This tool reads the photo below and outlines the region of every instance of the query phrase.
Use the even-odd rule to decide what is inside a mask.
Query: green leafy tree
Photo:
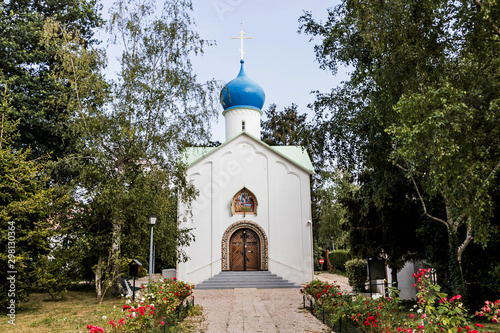
[[[11,112],[11,107],[6,85],[2,84],[4,90],[2,97],[0,131],[0,247],[0,287],[1,291],[0,308],[4,311],[13,299],[16,307],[20,307],[21,302],[26,301],[33,290],[39,276],[37,272],[49,254],[50,248],[49,238],[52,234],[51,230],[57,222],[53,214],[61,199],[56,194],[54,190],[46,188],[46,180],[43,176],[43,161],[29,160],[30,150],[18,150],[13,148],[11,144],[17,135],[16,127],[18,122],[10,120],[8,116]]]
[[[307,151],[312,161],[315,170],[322,170],[318,174],[312,175],[311,180],[312,185],[311,188],[313,231],[313,237],[319,252],[320,246],[324,246],[329,247],[330,242],[329,238],[331,234],[335,233],[335,237],[339,237],[342,243],[345,236],[341,231],[340,225],[344,222],[341,218],[342,212],[332,196],[332,184],[329,172],[329,163],[325,163],[322,147],[323,139],[316,136],[316,132],[311,123],[307,121],[307,113],[299,114],[298,107],[296,104],[286,107],[282,110],[278,110],[276,104],[271,104],[269,109],[265,110],[265,120],[261,120],[262,134],[262,141],[270,145],[277,145],[300,146]]]
[[[401,123],[395,124],[390,131],[394,136],[394,141],[397,146],[395,154],[406,162],[403,168],[413,180],[418,177],[422,185],[420,189],[415,185],[426,216],[445,225],[448,231],[450,258],[454,265],[453,284],[460,286],[462,278],[462,255],[465,249],[473,239],[485,246],[493,233],[490,225],[493,203],[491,196],[490,185],[500,168],[500,148],[499,143],[500,127],[498,123],[500,112],[497,99],[483,108],[473,102],[475,96],[446,85],[436,90],[413,94],[409,97],[404,96],[398,104],[397,109],[401,116]],[[426,204],[434,195],[442,198],[445,208],[445,214],[440,216],[430,211]],[[466,230],[465,238],[460,239],[459,228],[463,226]],[[467,105],[470,100],[473,104]]]
[[[37,157],[49,154],[52,160],[56,160],[73,151],[78,135],[74,133],[72,112],[68,106],[71,90],[68,86],[58,83],[51,74],[60,66],[60,60],[56,59],[56,49],[41,43],[46,19],[51,18],[55,19],[68,30],[78,31],[86,46],[95,45],[96,41],[93,37],[95,29],[103,24],[99,12],[100,6],[96,0],[63,0],[59,1],[43,0],[22,0],[18,1],[1,1],[0,6],[0,30],[3,34],[0,38],[0,73],[8,81],[12,108],[9,115],[10,119],[18,121],[19,136],[10,144],[17,149],[30,147],[30,155]]]
[[[339,199],[348,197],[353,192],[357,190],[357,185],[353,183],[351,177],[345,174],[339,172],[330,174],[323,172],[318,176],[324,180],[322,186],[316,189],[316,193],[318,212],[318,218],[316,222],[317,234],[317,240],[323,248],[331,249],[334,245],[335,250],[342,249],[350,249],[350,244],[349,239],[350,227],[347,207]]]
[[[422,227],[421,208],[413,193],[413,187],[405,181],[405,177],[402,171],[394,167],[393,174],[386,174],[390,185],[384,205],[378,205],[374,200],[373,190],[371,186],[371,179],[372,173],[368,171],[363,172],[358,179],[359,185],[354,191],[344,192],[338,199],[346,211],[346,217],[349,221],[351,252],[360,257],[381,257],[387,260],[387,264],[391,269],[391,278],[394,283],[398,283],[397,274],[404,266],[407,261],[414,260],[420,260],[425,258],[425,244],[416,232]]]
[[[172,264],[184,256],[176,250],[191,239],[189,232],[177,230],[176,200],[190,200],[195,194],[193,188],[184,182],[183,169],[176,162],[179,153],[186,145],[207,142],[209,133],[207,125],[215,114],[215,106],[218,101],[214,82],[199,83],[192,71],[190,56],[202,53],[205,43],[193,29],[189,13],[192,9],[190,1],[166,1],[161,11],[156,10],[154,0],[138,4],[133,1],[117,1],[112,8],[108,30],[123,49],[117,81],[107,85],[98,69],[104,65],[102,51],[86,48],[76,31],[69,31],[54,21],[46,23],[46,42],[56,48],[63,68],[57,73],[58,82],[68,84],[73,91],[70,102],[80,131],[85,134],[80,139],[78,154],[68,157],[67,161],[77,169],[79,177],[75,189],[75,197],[79,202],[77,221],[67,221],[74,227],[73,232],[83,237],[75,237],[75,242],[85,247],[93,247],[92,255],[98,259],[94,270],[99,301],[108,285],[101,280],[105,270],[117,289],[120,258],[131,258],[141,254],[147,258],[149,231],[146,218],[154,211],[159,217],[155,229],[157,250],[163,261]],[[92,243],[93,235],[99,235],[98,242]]]
[[[353,66],[352,78],[327,94],[319,94],[315,105],[318,127],[326,139],[325,149],[342,165],[358,174],[365,169],[372,172],[370,183],[372,201],[379,207],[385,205],[390,194],[390,187],[386,175],[393,162],[401,166],[421,203],[427,217],[443,223],[448,229],[449,267],[450,284],[454,292],[462,292],[464,288],[460,259],[461,254],[472,239],[485,245],[493,230],[488,225],[492,210],[490,195],[492,181],[498,173],[498,67],[498,47],[500,11],[495,1],[405,1],[379,2],[347,1],[329,10],[328,20],[324,23],[315,22],[309,12],[301,18],[303,32],[322,37],[322,43],[315,47],[317,58],[322,67],[336,73],[338,64]],[[476,142],[479,153],[475,154],[472,142]]]
[[[291,145],[302,146],[308,146],[309,144],[308,140],[310,131],[306,120],[307,114],[299,114],[297,105],[293,104],[289,107],[285,107],[282,111],[277,110],[276,104],[271,104],[268,109],[264,112],[266,119],[261,121],[262,131],[261,136],[263,141],[270,145],[282,145],[287,146]]]

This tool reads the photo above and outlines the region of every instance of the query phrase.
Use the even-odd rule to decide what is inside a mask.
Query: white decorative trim
[[[242,108],[236,108],[234,109],[230,109],[223,112],[223,116],[227,118],[232,116],[243,115],[249,115],[258,114],[259,119],[262,114],[262,111],[254,110],[256,109]]]

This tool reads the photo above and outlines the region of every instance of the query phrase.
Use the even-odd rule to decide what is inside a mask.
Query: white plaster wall
[[[226,142],[238,134],[242,132],[242,121],[245,121],[245,131],[255,137],[260,139],[260,132],[261,128],[260,123],[261,112],[254,109],[238,108],[234,109],[230,109],[224,113],[226,130]]]
[[[311,233],[311,225],[306,222],[311,219],[310,180],[308,173],[250,137],[242,135],[188,168],[188,177],[201,193],[193,204],[193,216],[186,222],[180,223],[179,228],[191,228],[196,240],[185,250],[191,258],[187,263],[178,263],[178,278],[195,284],[221,272],[221,247],[222,235],[231,224],[243,220],[248,220],[260,225],[268,237],[269,271],[298,284],[313,280]],[[232,197],[245,186],[255,195],[258,203],[256,215],[232,215],[231,208]],[[184,205],[179,205],[179,213],[185,209]]]
[[[419,269],[423,267],[420,262],[407,262],[401,271],[397,273],[398,287],[400,291],[400,297],[403,299],[416,299],[416,288],[412,285],[416,283],[416,279],[412,275],[418,272]],[[391,270],[392,269],[388,268],[388,274],[389,284],[392,284],[391,274]]]
[[[191,259],[185,263],[179,263],[177,269],[177,276],[180,280],[189,281],[190,279],[201,280],[208,279],[211,275],[211,263],[213,260],[210,250],[211,238],[212,213],[213,201],[212,197],[213,187],[211,177],[214,168],[213,161],[208,160],[198,164],[196,170],[190,170],[188,174],[188,178],[199,191],[198,201],[192,203],[192,217],[183,215],[180,220],[179,228],[184,229],[189,229],[193,228],[193,234],[195,239],[188,247],[183,249]],[[179,206],[179,212],[185,212],[188,208],[181,203]]]

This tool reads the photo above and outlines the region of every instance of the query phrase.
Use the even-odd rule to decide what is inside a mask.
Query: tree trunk
[[[465,286],[459,255],[459,245],[458,232],[452,227],[448,227],[449,247],[449,278],[451,290],[454,295],[465,295]]]
[[[102,300],[102,258],[103,257],[99,256],[97,266],[95,273],[95,285],[97,296],[97,302],[100,304]]]
[[[113,281],[112,292],[115,295],[119,295],[121,291],[121,279],[117,277],[121,273],[120,266],[120,256],[121,234],[121,222],[114,218],[113,222],[112,245],[112,251],[111,255],[112,261],[112,267],[111,271],[114,276],[112,277]]]

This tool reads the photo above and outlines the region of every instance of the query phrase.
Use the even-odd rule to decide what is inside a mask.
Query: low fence
[[[327,311],[321,306],[317,305],[313,297],[309,295],[303,295],[303,304],[304,308],[309,310],[314,316],[320,320],[332,330],[337,333],[363,333],[364,331],[360,330],[347,321],[343,321],[342,318],[335,322],[331,320],[331,313]]]
[[[342,320],[342,316],[338,321],[332,321],[332,312],[326,311],[323,307],[316,303],[315,299],[309,295],[303,294],[303,307],[311,312],[314,316],[320,320],[332,330],[337,333],[363,333],[364,331],[352,325],[350,321]],[[352,296],[362,295],[362,296],[371,298],[375,295],[380,295],[381,297],[385,296],[379,293],[372,292],[373,287],[383,286],[384,294],[388,291],[386,283],[382,283],[376,284],[372,283],[365,285],[357,286],[353,287]],[[367,290],[367,285],[369,287]]]
[[[363,295],[364,297],[368,297],[372,298],[375,295],[382,295],[380,296],[388,295],[389,291],[389,289],[388,284],[384,282],[382,283],[371,283],[371,282],[364,285],[358,285],[353,287],[353,293],[356,295]],[[379,286],[383,287],[379,289],[383,292],[375,292],[373,291],[374,287],[377,291]]]
[[[169,328],[177,326],[181,322],[187,317],[190,308],[194,306],[194,297],[189,297],[178,305],[172,312],[163,314],[163,317],[165,317],[164,321],[164,325],[160,326],[156,328],[151,332],[155,333],[164,333],[169,332]]]

